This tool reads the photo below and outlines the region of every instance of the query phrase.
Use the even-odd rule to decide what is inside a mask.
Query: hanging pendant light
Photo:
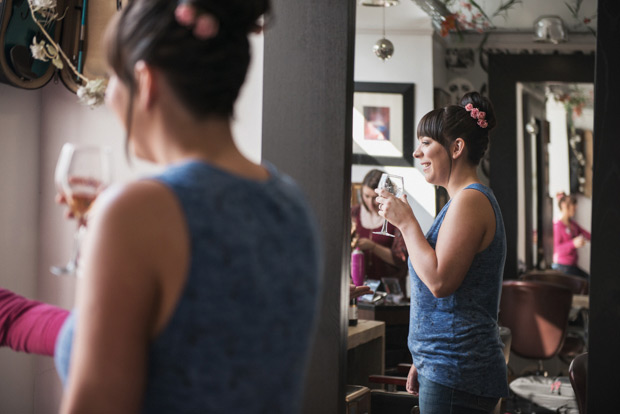
[[[534,41],[544,43],[548,43],[557,44],[565,42],[568,40],[568,35],[561,18],[557,16],[541,16],[534,22]]]
[[[385,37],[385,7],[383,10],[383,37],[377,41],[373,47],[373,50],[377,57],[384,61],[391,58],[394,52],[394,47],[392,42]]]

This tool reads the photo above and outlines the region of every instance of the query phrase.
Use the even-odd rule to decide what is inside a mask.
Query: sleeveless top
[[[154,179],[166,185],[174,193],[182,207],[189,231],[191,254],[186,283],[168,325],[150,345],[146,388],[143,400],[142,413],[294,413],[299,411],[303,382],[317,307],[321,261],[316,225],[302,193],[293,181],[269,164],[263,165],[270,171],[270,178],[263,182],[251,181],[225,172],[200,161],[189,161],[172,166]],[[66,385],[76,315],[75,310],[65,323],[57,339],[55,356],[58,372]]]
[[[506,251],[506,241],[502,215],[495,197],[489,188],[480,184],[472,184],[465,188],[482,192],[489,200],[495,213],[496,230],[493,240],[485,250],[475,255],[472,264],[459,288],[448,297],[436,298],[417,275],[410,261],[409,266],[411,277],[411,308],[408,344],[414,363],[420,375],[436,383],[455,389],[486,397],[503,397],[508,395],[506,363],[504,358],[497,320]],[[426,235],[427,242],[435,249],[438,233],[450,205],[451,199],[440,212]]]

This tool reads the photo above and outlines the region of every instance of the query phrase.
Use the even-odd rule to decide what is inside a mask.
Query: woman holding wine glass
[[[506,240],[501,212],[492,191],[481,183],[477,174],[477,167],[488,146],[489,132],[495,125],[495,117],[491,103],[475,91],[463,96],[460,105],[453,105],[431,111],[421,119],[417,131],[419,143],[414,155],[421,166],[427,182],[446,188],[450,198],[425,236],[405,196],[397,198],[385,190],[377,189],[380,214],[402,232],[409,254],[409,269],[411,276],[411,312],[408,344],[412,355],[413,363],[407,379],[407,391],[420,397],[420,411],[425,414],[491,413],[500,399],[508,394],[505,362],[497,322],[501,285],[506,252]]]
[[[364,253],[364,260],[367,279],[379,280],[383,277],[394,277],[398,279],[401,286],[401,290],[405,293],[407,270],[407,250],[400,231],[391,224],[387,223],[386,234],[380,234],[385,220],[379,214],[379,205],[376,201],[377,195],[374,190],[379,185],[383,172],[377,169],[371,169],[363,178],[361,192],[361,203],[351,207],[352,229],[352,248],[360,248]]]
[[[70,143],[64,143],[57,164],[55,174],[55,182],[58,193],[58,201],[67,204],[70,210],[69,215],[77,219],[77,226],[74,236],[74,241],[70,261],[64,266],[51,266],[50,271],[57,276],[73,274],[77,269],[81,238],[86,222],[86,216],[96,198],[111,182],[111,148],[91,145],[77,145]]]
[[[111,74],[105,101],[123,123],[131,153],[166,167],[160,175],[123,185],[112,186],[101,194],[92,209],[80,259],[81,278],[75,308],[63,325],[55,346],[56,367],[65,385],[61,413],[126,413],[144,412],[187,413],[298,412],[317,302],[320,267],[320,252],[316,226],[303,194],[294,182],[269,163],[258,165],[244,157],[235,145],[230,127],[233,109],[250,61],[249,33],[261,31],[262,18],[270,9],[269,0],[131,0],[116,17],[107,32],[106,45]]]

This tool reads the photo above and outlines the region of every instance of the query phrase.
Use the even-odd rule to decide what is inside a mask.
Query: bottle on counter
[[[365,271],[364,254],[362,250],[356,247],[351,254],[351,275],[353,282],[355,286],[362,286],[364,283],[365,275]]]
[[[356,298],[352,298],[349,302],[348,316],[349,320],[349,326],[356,326],[358,322],[358,317],[357,300]]]

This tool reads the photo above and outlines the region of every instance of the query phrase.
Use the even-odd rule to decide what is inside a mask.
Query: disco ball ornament
[[[377,57],[378,57],[384,61],[391,58],[394,52],[394,47],[391,41],[386,38],[382,38],[375,43],[373,50]]]

